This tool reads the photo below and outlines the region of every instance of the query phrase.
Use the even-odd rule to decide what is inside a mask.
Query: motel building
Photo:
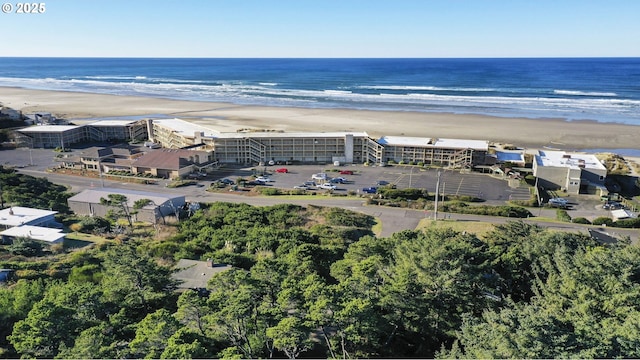
[[[150,148],[155,149],[159,147],[181,151],[179,155],[167,153],[166,160],[175,158],[178,164],[169,168],[167,164],[151,165],[144,163],[151,157],[144,155],[133,159],[132,154],[115,165],[123,169],[127,168],[134,173],[141,172],[155,174],[154,166],[159,169],[163,166],[175,176],[184,176],[187,160],[200,170],[217,163],[243,164],[307,163],[312,164],[323,164],[339,162],[343,164],[384,164],[391,161],[431,164],[457,168],[467,168],[488,163],[489,141],[453,139],[389,136],[375,139],[365,132],[301,132],[289,133],[278,131],[252,131],[222,132],[179,119],[147,119],[136,121],[104,120],[80,126],[72,125],[45,125],[33,126],[18,130],[23,146],[48,148],[55,147],[65,148],[74,143],[97,141],[122,141],[147,140]],[[112,158],[117,160],[115,155],[103,156],[96,149],[97,166],[108,165]],[[88,168],[83,161],[70,161],[66,166]],[[194,156],[185,153],[192,151]]]

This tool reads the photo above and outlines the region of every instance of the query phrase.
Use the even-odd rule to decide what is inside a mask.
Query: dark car
[[[336,177],[338,178],[334,178],[330,179],[331,184],[332,183],[336,183],[343,184],[347,183],[347,179],[346,179],[342,177]]]
[[[225,179],[222,179],[219,181],[226,185],[231,185],[235,184],[235,181],[232,180],[227,178],[223,178]]]
[[[365,193],[373,194],[377,193],[377,187],[366,187],[361,190]]]
[[[608,201],[603,205],[603,209],[610,210],[616,210],[623,209],[624,207],[621,203],[613,201]]]

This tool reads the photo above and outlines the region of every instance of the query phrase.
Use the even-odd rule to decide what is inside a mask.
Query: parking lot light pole
[[[413,187],[412,186],[412,173],[414,169],[414,166],[411,166],[411,168],[409,178],[409,188]]]
[[[438,216],[438,206],[439,190],[441,175],[441,171],[438,171],[437,174],[437,179],[435,196],[434,215],[434,220],[436,220],[437,222]]]

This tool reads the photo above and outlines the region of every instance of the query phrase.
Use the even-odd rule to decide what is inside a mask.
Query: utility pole
[[[434,220],[436,220],[437,222],[438,216],[438,205],[439,193],[439,189],[441,177],[441,171],[438,171],[437,174],[437,180],[435,196],[434,216]]]

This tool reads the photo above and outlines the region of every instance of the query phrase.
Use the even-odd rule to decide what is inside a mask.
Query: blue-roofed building
[[[496,159],[498,163],[505,163],[509,162],[521,167],[524,167],[525,165],[524,151],[496,151],[495,156],[496,154]]]

